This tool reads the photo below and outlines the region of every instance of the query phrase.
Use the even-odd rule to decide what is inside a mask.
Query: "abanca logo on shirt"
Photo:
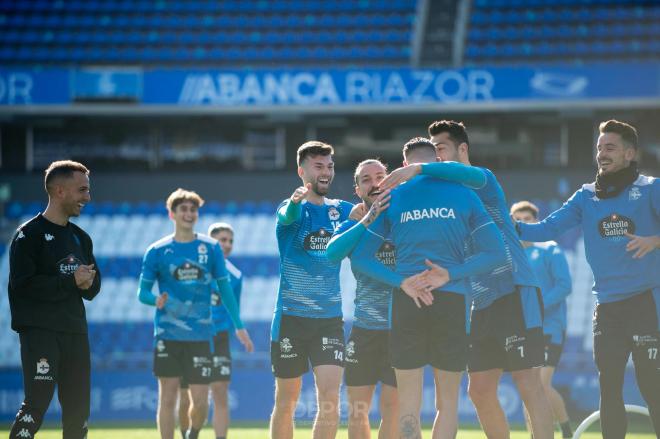
[[[456,219],[455,214],[453,208],[440,207],[436,208],[422,209],[420,210],[416,209],[409,211],[405,211],[401,213],[400,223],[404,223],[410,221],[415,221],[425,219],[431,219],[435,218],[446,219]]]

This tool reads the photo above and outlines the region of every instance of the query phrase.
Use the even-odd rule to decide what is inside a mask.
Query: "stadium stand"
[[[610,61],[619,59],[634,60],[656,60],[660,52],[660,3],[652,0],[627,0],[623,1],[603,0],[556,1],[542,0],[475,0],[470,18],[465,54],[465,65],[516,64],[538,62],[550,63],[557,62],[582,63],[592,61]]]
[[[348,63],[367,60],[376,64],[405,65],[409,61],[412,24],[415,18],[415,0],[340,1],[336,2],[304,1],[269,2],[265,1],[145,1],[129,2],[120,0],[104,1],[47,1],[35,0],[18,2],[3,0],[0,4],[0,63],[61,64],[184,65],[235,65],[240,62],[255,65],[276,62],[280,65],[304,63]]]

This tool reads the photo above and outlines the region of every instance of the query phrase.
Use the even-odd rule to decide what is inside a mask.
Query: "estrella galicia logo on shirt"
[[[393,244],[389,241],[385,241],[378,250],[375,255],[375,258],[381,263],[386,266],[390,267],[394,267],[396,259],[395,258],[395,248]]]
[[[82,263],[75,255],[71,254],[57,262],[57,266],[60,273],[66,275],[74,273]]]
[[[602,237],[607,238],[613,238],[622,237],[626,232],[634,235],[635,229],[635,224],[630,218],[614,213],[599,221],[599,231]]]
[[[186,281],[201,280],[203,277],[203,270],[199,267],[191,263],[186,261],[180,266],[175,269],[173,275],[174,278],[179,281]]]
[[[332,237],[332,233],[328,232],[323,228],[315,232],[312,232],[307,235],[304,240],[304,249],[311,253],[321,253],[325,251],[329,242]]]

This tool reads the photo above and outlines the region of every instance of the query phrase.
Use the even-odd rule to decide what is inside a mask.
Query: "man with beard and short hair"
[[[332,146],[319,141],[309,141],[300,146],[297,152],[298,174],[303,183],[289,198],[282,202],[277,211],[277,235],[280,257],[280,283],[271,332],[271,355],[272,369],[276,379],[275,402],[270,424],[270,436],[277,439],[293,437],[293,419],[302,384],[302,375],[307,372],[310,362],[313,369],[318,400],[318,408],[313,429],[313,437],[335,437],[339,419],[339,389],[343,370],[344,340],[339,275],[341,263],[329,261],[326,254],[327,244],[341,222],[348,218],[353,205],[345,201],[326,198],[335,173]]]
[[[390,332],[389,311],[393,287],[370,277],[355,268],[365,260],[377,259],[384,270],[394,270],[395,250],[391,240],[374,235],[374,241],[367,243],[365,239],[349,253],[343,251],[330,243],[327,250],[328,259],[339,262],[348,254],[356,282],[354,321],[345,350],[345,380],[348,398],[348,434],[351,439],[362,439],[370,437],[371,429],[369,421],[369,414],[376,385],[381,382],[379,406],[381,418],[378,437],[382,439],[398,437],[398,401],[395,372],[390,363],[388,341]],[[353,217],[360,212],[369,211],[360,221],[367,228],[376,216],[375,212],[387,208],[387,194],[381,194],[377,186],[387,174],[386,166],[377,159],[367,159],[357,165],[354,176],[356,193],[363,202],[355,206]],[[356,220],[346,220],[337,231],[337,236],[355,225]]]
[[[391,306],[391,330],[389,348],[392,365],[395,369],[399,395],[399,437],[421,438],[420,417],[424,366],[428,364],[433,367],[436,392],[436,415],[432,435],[436,438],[454,438],[458,429],[458,400],[461,380],[468,358],[467,314],[470,289],[469,276],[488,272],[505,261],[504,244],[496,226],[487,213],[483,204],[473,192],[461,185],[421,175],[392,191],[388,207],[385,199],[375,202],[388,208],[366,229],[370,214],[375,213],[373,207],[362,221],[333,239],[328,252],[334,253],[334,246],[350,249],[357,244],[355,251],[360,252],[360,246],[371,246],[371,257],[355,258],[355,269],[395,288]],[[437,160],[434,146],[428,139],[415,138],[404,144],[404,163],[428,164]],[[375,236],[391,238],[397,253],[394,271],[384,270],[373,256]],[[466,253],[465,241],[474,239],[474,254]]]
[[[52,162],[45,172],[45,189],[49,196],[46,210],[19,227],[11,242],[8,287],[12,329],[19,333],[25,398],[10,431],[10,438],[34,437],[41,425],[57,384],[59,400],[62,408],[62,434],[65,439],[81,439],[87,437],[87,422],[90,412],[90,355],[85,308],[82,299],[91,300],[100,292],[101,278],[96,268],[92,242],[88,234],[69,220],[80,215],[82,207],[90,201],[89,170],[80,163],[71,161]]]
[[[638,138],[636,128],[624,122],[610,120],[600,124],[596,160],[599,167],[595,183],[585,184],[557,210],[539,223],[532,224],[516,223],[522,240],[535,242],[555,239],[565,231],[577,226],[582,226],[586,256],[594,276],[593,292],[596,300],[594,316],[594,358],[599,372],[601,425],[604,439],[623,438],[628,428],[623,398],[623,388],[625,368],[631,353],[639,389],[648,406],[656,433],[660,434],[660,314],[660,277],[657,272],[660,264],[660,181],[656,178],[639,174],[635,160]]]
[[[475,192],[500,231],[505,243],[507,259],[491,272],[472,277],[472,304],[470,346],[468,366],[470,395],[485,433],[489,437],[509,437],[508,422],[496,395],[502,372],[510,372],[528,411],[535,439],[548,439],[553,437],[552,415],[551,408],[543,391],[539,369],[544,364],[543,315],[542,300],[536,279],[512,223],[504,193],[494,174],[488,169],[472,166],[469,159],[469,142],[465,125],[454,121],[437,121],[429,125],[428,131],[440,162],[407,166],[393,171],[381,185],[382,190],[391,188],[420,174],[462,184]],[[477,243],[470,239],[465,245],[472,247]]]

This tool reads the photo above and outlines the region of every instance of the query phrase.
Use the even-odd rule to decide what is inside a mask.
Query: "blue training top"
[[[583,230],[586,257],[594,276],[593,292],[598,303],[605,303],[623,300],[648,290],[653,290],[657,300],[660,299],[660,277],[657,272],[660,265],[660,251],[656,249],[640,259],[633,259],[634,252],[625,251],[630,238],[623,236],[625,232],[640,236],[660,235],[660,182],[657,178],[640,175],[637,180],[616,196],[608,199],[600,199],[596,196],[594,183],[584,185],[567,200],[563,206],[538,223],[532,224],[518,223],[521,239],[528,241],[547,241],[555,239],[565,231],[579,225]]]
[[[141,280],[150,283],[158,281],[160,294],[168,292],[168,299],[163,309],[156,309],[154,329],[156,339],[190,341],[207,341],[213,338],[213,329],[211,315],[211,297],[218,280],[227,279],[227,274],[223,253],[217,241],[205,235],[197,234],[193,241],[184,243],[174,241],[174,235],[167,236],[151,245],[147,250],[143,259]]]
[[[502,262],[504,255],[504,247],[500,236],[493,222],[486,212],[483,205],[474,192],[456,183],[439,180],[426,176],[419,176],[394,189],[391,194],[390,205],[369,228],[372,232],[382,236],[390,236],[397,252],[396,263],[397,286],[407,277],[417,274],[428,268],[425,264],[426,259],[449,270],[450,280],[440,290],[466,295],[470,293],[469,277],[480,272],[486,272]],[[465,252],[465,242],[470,236],[475,236],[479,252],[471,257]]]
[[[235,329],[228,312],[226,308],[222,303],[218,294],[214,294],[215,298],[213,305],[211,309],[214,331],[215,335],[220,332],[233,330]],[[230,284],[238,305],[240,306],[240,301],[242,290],[242,285],[243,281],[242,272],[232,263],[227,258],[225,261],[226,267],[229,277]]]
[[[290,224],[284,224],[279,217],[276,229],[280,258],[280,284],[271,334],[272,340],[277,340],[279,336],[279,323],[281,314],[311,318],[342,317],[342,307],[339,277],[341,262],[330,261],[326,255],[326,246],[341,222],[347,219],[352,209],[352,204],[341,200],[325,199],[323,205],[316,205],[303,200],[296,218]],[[287,199],[280,204],[279,210],[288,206],[291,200]]]
[[[538,287],[538,283],[532,271],[527,257],[521,245],[513,223],[509,215],[509,210],[503,189],[492,172],[485,168],[466,165],[455,162],[435,162],[422,165],[422,174],[463,184],[471,188],[483,203],[486,210],[498,228],[504,243],[506,255],[506,260],[490,272],[472,277],[472,291],[473,309],[478,310],[486,308],[496,300],[515,291],[516,285]],[[474,253],[475,241],[471,239],[467,241],[468,253]]]
[[[553,241],[542,243],[537,243],[525,248],[526,253],[529,258],[531,266],[540,284],[543,300],[544,310],[543,329],[544,335],[551,335],[551,343],[560,344],[567,325],[567,313],[566,298],[571,293],[572,283],[567,260],[561,248]]]

